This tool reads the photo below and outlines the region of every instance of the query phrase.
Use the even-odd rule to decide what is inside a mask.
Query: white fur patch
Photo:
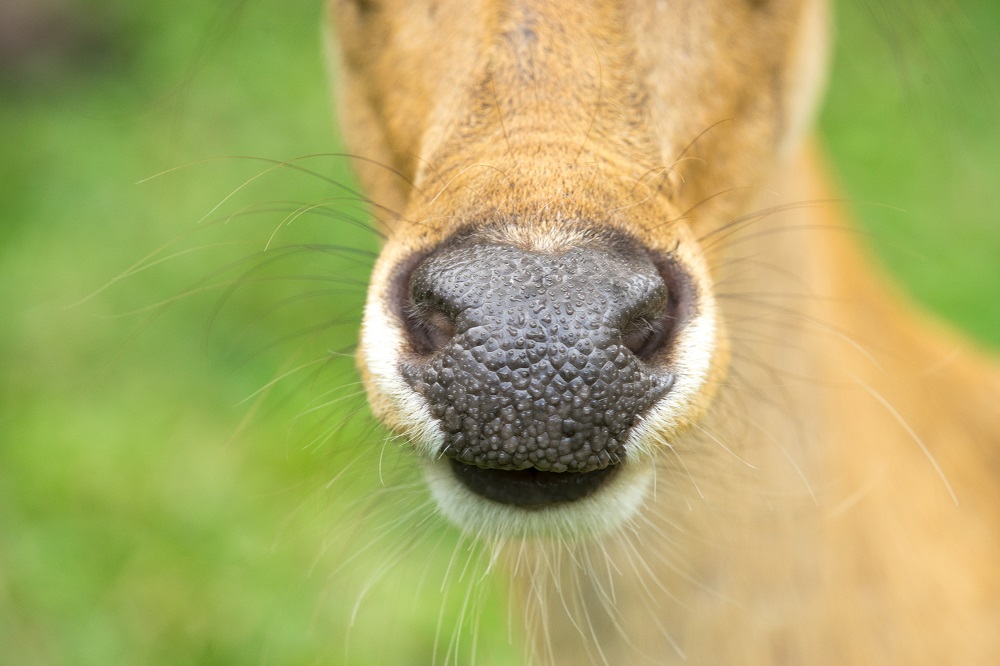
[[[718,329],[716,304],[713,297],[700,288],[697,300],[698,313],[681,330],[674,344],[672,352],[672,368],[675,373],[675,382],[670,391],[659,401],[633,426],[625,447],[632,460],[655,455],[663,437],[663,433],[675,433],[683,423],[705,386],[717,349]],[[698,266],[693,273],[706,276],[707,272],[704,266]],[[685,263],[691,263],[694,259],[688,258]]]
[[[404,430],[418,452],[427,457],[437,457],[444,446],[444,436],[437,422],[431,414],[425,400],[410,387],[402,378],[399,367],[401,350],[405,347],[404,337],[397,318],[390,313],[381,295],[373,294],[369,298],[365,311],[362,329],[363,351],[365,362],[379,393],[390,400],[395,410],[393,423]],[[380,282],[373,279],[374,284],[385,284]]]

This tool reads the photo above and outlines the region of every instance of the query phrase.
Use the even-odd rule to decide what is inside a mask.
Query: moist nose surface
[[[488,469],[588,472],[622,461],[628,432],[639,416],[670,388],[672,376],[639,360],[623,340],[623,331],[656,319],[667,305],[667,288],[648,255],[577,247],[559,254],[537,253],[499,244],[467,243],[443,248],[417,266],[409,280],[410,327],[436,328],[437,347],[406,362],[402,369],[405,380],[424,398],[444,433],[444,454],[458,461]]]

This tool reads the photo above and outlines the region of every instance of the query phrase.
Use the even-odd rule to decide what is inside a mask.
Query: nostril
[[[640,360],[647,360],[654,356],[665,344],[668,339],[668,334],[672,326],[673,317],[667,312],[663,312],[659,317],[650,317],[642,316],[634,319],[622,330],[622,344],[627,348]]]
[[[439,308],[427,303],[414,302],[405,308],[405,329],[414,351],[421,354],[430,354],[442,348],[455,336],[455,324],[452,318]]]
[[[693,299],[690,281],[686,273],[676,263],[670,255],[651,256],[662,283],[659,288],[653,290],[629,317],[621,328],[622,344],[627,348],[641,361],[649,361],[672,346],[679,328],[683,326],[691,308]]]
[[[443,348],[455,335],[455,320],[453,308],[449,308],[447,303],[436,296],[426,276],[421,277],[421,268],[426,262],[430,254],[426,252],[412,255],[398,265],[390,283],[389,302],[393,311],[400,321],[411,351],[421,355],[431,354]]]

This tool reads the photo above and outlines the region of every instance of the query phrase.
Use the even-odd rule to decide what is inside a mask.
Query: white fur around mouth
[[[446,458],[439,457],[431,460],[424,459],[423,467],[432,494],[442,514],[468,534],[487,539],[499,539],[546,536],[570,539],[580,537],[601,536],[616,530],[633,518],[641,507],[651,486],[654,470],[648,465],[639,466],[622,463],[624,467],[592,494],[573,502],[559,503],[543,508],[526,508],[505,504],[484,498],[471,491],[456,479]]]

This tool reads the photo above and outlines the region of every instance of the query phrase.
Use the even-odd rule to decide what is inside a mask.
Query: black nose
[[[468,239],[438,249],[415,267],[408,280],[408,302],[402,305],[413,352],[402,367],[404,379],[425,398],[444,435],[446,456],[484,469],[588,473],[622,461],[630,429],[644,412],[669,390],[674,380],[666,362],[668,343],[677,324],[677,301],[660,265],[644,250],[624,241],[551,253],[531,252],[511,246]]]

